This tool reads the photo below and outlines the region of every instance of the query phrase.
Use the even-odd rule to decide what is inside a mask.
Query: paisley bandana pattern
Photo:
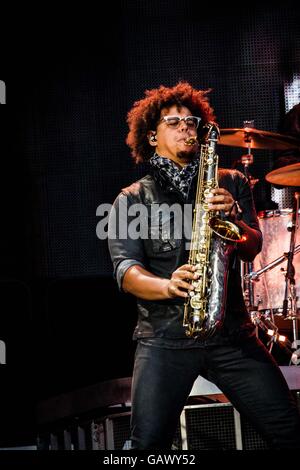
[[[198,158],[196,158],[191,162],[183,168],[179,168],[173,161],[167,158],[162,157],[155,153],[150,159],[150,164],[158,173],[162,181],[167,182],[184,196],[185,199],[187,199],[189,188],[192,180],[194,176],[197,172],[199,164]]]

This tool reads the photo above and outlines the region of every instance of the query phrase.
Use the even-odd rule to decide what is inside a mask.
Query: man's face
[[[176,119],[168,121],[163,120],[162,118],[171,116],[181,118],[189,116],[192,114],[188,108],[183,107],[179,110],[176,105],[171,107],[163,109],[161,112],[161,121],[158,123],[156,131],[156,142],[151,144],[156,147],[156,151],[159,155],[170,159],[180,166],[184,166],[190,162],[195,156],[198,149],[198,145],[197,141],[194,145],[187,145],[186,142],[190,137],[197,137],[197,130],[196,126],[193,126],[193,120],[187,120],[187,122],[183,120],[176,123]]]

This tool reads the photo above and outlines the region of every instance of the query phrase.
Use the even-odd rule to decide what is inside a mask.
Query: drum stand
[[[296,231],[298,227],[299,203],[300,193],[295,191],[294,198],[294,206],[292,216],[292,225],[287,229],[291,232],[290,243],[290,247],[287,256],[288,261],[287,266],[285,277],[285,295],[283,303],[283,316],[288,319],[291,319],[293,324],[293,345],[294,349],[297,349],[298,341],[298,329],[297,306],[297,300],[295,284],[295,269],[293,263],[294,254],[295,250],[295,237]],[[290,309],[288,314],[288,306],[290,300]]]
[[[244,294],[244,298],[246,306],[249,312],[257,310],[254,306],[254,297],[253,286],[251,280],[247,277],[253,270],[253,265],[251,262],[247,262],[241,261],[241,271],[243,283],[242,288]],[[249,165],[253,164],[253,155],[251,152],[251,141],[246,138],[245,142],[247,146],[247,154],[241,156],[240,161],[243,167],[243,173],[247,179],[251,188],[251,176],[249,172]],[[250,121],[244,121],[242,126],[246,129],[249,127],[254,127],[254,121],[252,120]]]
[[[252,321],[256,327],[256,334],[258,337],[258,327],[266,332],[273,331],[271,338],[268,344],[269,348],[270,353],[272,349],[272,342],[280,341],[281,337],[278,332],[278,327],[275,325],[273,315],[271,315],[272,319],[265,318],[265,315],[260,313],[257,306],[255,306],[253,300],[247,305],[246,300],[245,302]],[[259,270],[246,273],[245,271],[242,278],[244,286],[252,286],[253,282],[257,282],[263,274],[273,269],[288,259],[290,253],[288,252],[274,260]],[[290,351],[297,348],[298,331],[297,326],[297,315],[292,313],[292,309],[290,309],[290,314],[285,317],[287,319],[292,319],[293,323],[293,344],[289,341],[285,341],[285,345]],[[297,245],[294,249],[294,255],[300,252],[300,245]],[[293,293],[295,293],[295,283],[291,285]],[[288,301],[283,304],[288,306]],[[250,291],[253,293],[253,286]],[[288,278],[285,282],[289,283]],[[295,298],[295,307],[296,303],[297,298]],[[247,290],[243,291],[247,294]],[[296,360],[298,362],[297,357]]]

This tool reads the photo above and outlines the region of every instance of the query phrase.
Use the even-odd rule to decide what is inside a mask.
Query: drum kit
[[[300,235],[298,229],[298,224],[300,192],[294,191],[298,186],[300,191],[300,162],[279,168],[268,173],[265,178],[269,183],[283,187],[290,187],[293,192],[293,207],[289,209],[277,210],[268,210],[258,213],[259,224],[263,235],[263,248],[252,263],[241,262],[242,286],[246,305],[252,320],[256,327],[257,337],[262,330],[268,339],[267,343],[270,353],[275,342],[288,351],[290,357],[289,364],[300,365],[300,342],[298,338],[298,322],[300,318],[300,299],[297,295],[297,288],[300,278],[300,256],[296,256],[300,251]],[[221,129],[219,144],[240,147],[247,149],[247,155],[242,156],[243,171],[250,184],[249,166],[253,161],[252,149],[264,149],[279,150],[300,149],[300,140],[290,136],[256,129],[252,126],[253,121],[244,121],[244,128]],[[280,334],[277,326],[279,317],[285,322],[292,322],[292,334],[290,338]]]

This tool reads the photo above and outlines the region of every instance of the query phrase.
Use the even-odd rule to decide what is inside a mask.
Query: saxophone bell
[[[236,225],[232,222],[228,220],[223,220],[217,217],[218,216],[214,216],[210,218],[208,223],[214,233],[221,238],[229,242],[241,243],[245,242],[246,238],[241,229]]]

